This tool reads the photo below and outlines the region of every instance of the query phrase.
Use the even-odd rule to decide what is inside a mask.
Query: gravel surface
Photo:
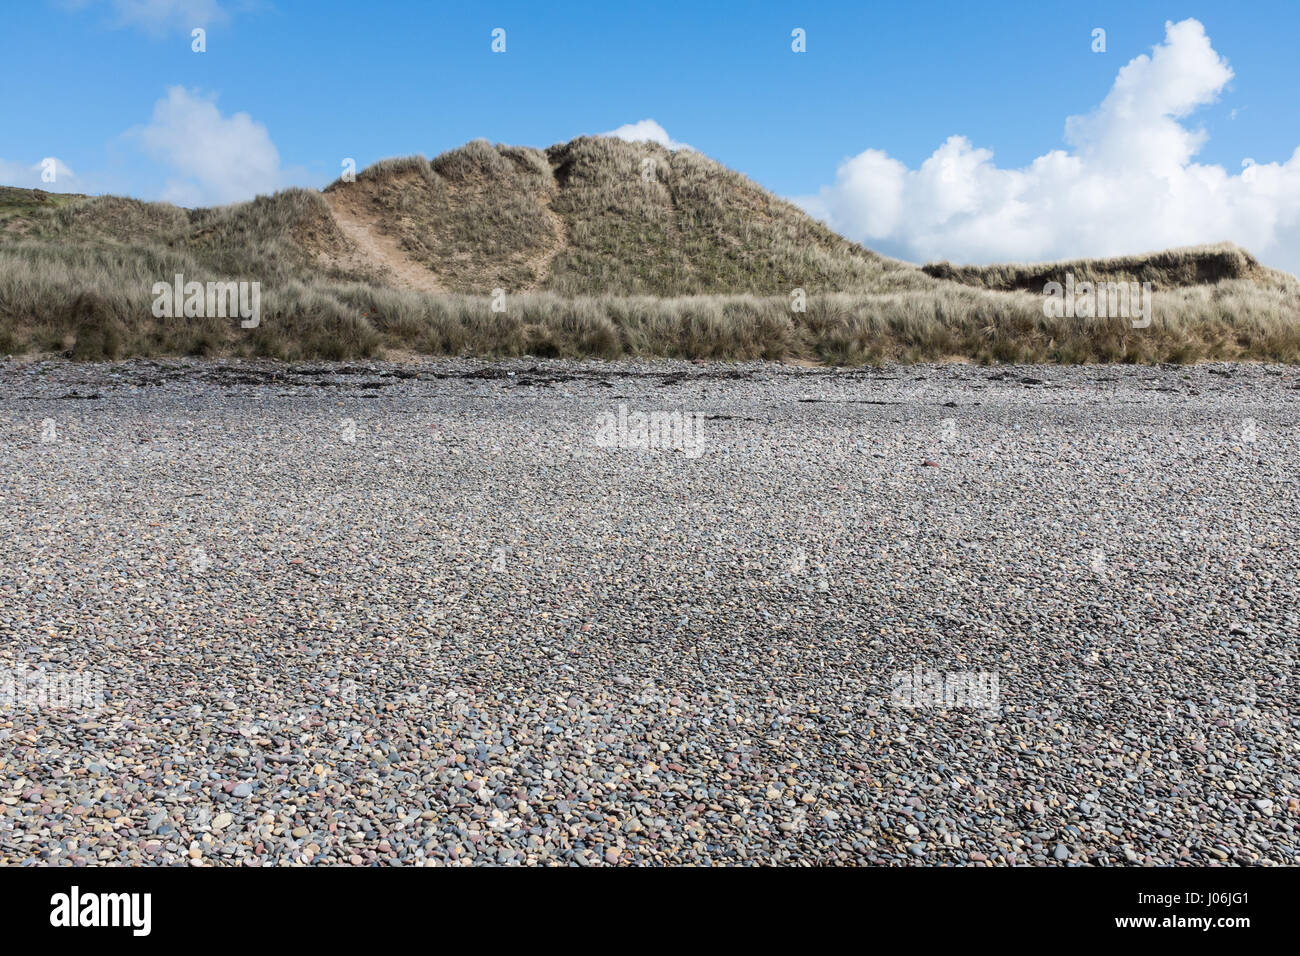
[[[416,864],[1300,864],[1297,679],[1300,370],[1260,366],[1173,368],[915,366],[846,371],[766,365],[428,362],[290,366],[251,362],[7,363],[0,371],[0,864]],[[627,411],[700,413],[676,447],[641,450],[600,431]]]

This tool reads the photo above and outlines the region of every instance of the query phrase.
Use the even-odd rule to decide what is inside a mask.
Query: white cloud
[[[75,173],[61,160],[56,157],[47,157],[31,165],[20,162],[13,162],[0,159],[0,184],[19,187],[43,189],[49,192],[66,192],[77,191],[79,180]],[[53,170],[54,182],[48,182],[42,176],[47,168]]]
[[[915,170],[879,150],[867,150],[841,164],[833,184],[797,202],[844,234],[894,255],[917,262],[942,258],[974,263],[1114,255],[1226,240],[1237,242],[1269,264],[1300,272],[1300,147],[1284,162],[1253,164],[1234,171],[1193,162],[1208,134],[1179,122],[1195,110],[1215,101],[1234,73],[1213,49],[1199,21],[1167,22],[1164,42],[1121,68],[1105,100],[1091,113],[1066,119],[1065,140],[1071,149],[1047,152],[1022,169],[998,168],[989,149],[977,149],[963,136],[952,136]]]
[[[670,150],[691,149],[690,145],[672,140],[667,132],[659,123],[652,119],[645,119],[638,122],[624,125],[600,135],[614,137],[633,142],[652,142],[660,144]]]
[[[246,112],[223,117],[213,99],[175,85],[155,106],[151,123],[128,132],[149,154],[172,169],[176,175],[168,179],[161,198],[183,205],[221,204],[250,199],[260,193],[271,192],[287,184],[277,151],[265,126],[254,121]]]
[[[111,24],[121,27],[140,27],[155,34],[173,28],[189,30],[194,27],[205,27],[228,21],[229,15],[219,0],[106,0],[63,0],[63,6],[75,10],[104,6],[111,8]]]

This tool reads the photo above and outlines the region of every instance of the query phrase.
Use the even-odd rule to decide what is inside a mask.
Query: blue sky
[[[905,258],[1035,258],[1125,251],[1124,242],[1251,240],[1295,268],[1300,265],[1290,165],[1300,141],[1300,87],[1291,38],[1300,37],[1300,4],[1292,2],[1184,3],[707,3],[696,4],[355,2],[284,0],[40,0],[6,6],[0,58],[9,91],[0,120],[0,182],[39,185],[40,160],[56,156],[61,174],[53,188],[208,203],[287,185],[322,186],[337,176],[344,156],[364,165],[386,156],[440,152],[475,138],[539,147],[653,118],[671,136],[799,202],[853,238]],[[1119,222],[1102,201],[1077,199],[1144,178],[1113,162],[1027,184],[1012,175],[1057,150],[1083,157],[1111,136],[1070,144],[1065,120],[1099,110],[1124,66],[1165,42],[1173,71],[1189,73],[1192,105],[1175,120],[1197,140],[1182,168],[1218,167],[1240,180],[1244,158],[1254,159],[1261,172],[1250,183],[1220,183],[1210,201],[1173,182],[1167,203],[1210,202],[1211,213],[1193,217],[1144,202]],[[1073,246],[1069,228],[1037,228],[1034,216],[1069,217],[1083,201],[1089,220]],[[1166,24],[1195,19],[1213,55],[1196,56],[1194,30],[1167,37]],[[950,197],[936,208],[925,168],[941,162]],[[1151,69],[1147,82],[1166,91],[1165,105],[1184,99],[1166,70]],[[1031,205],[1026,222],[997,227],[1022,213],[1005,205],[1008,188]],[[1282,207],[1265,230],[1251,227],[1256,204]],[[1160,116],[1130,114],[1125,106],[1111,120],[1160,126]],[[1149,172],[1159,181],[1169,150],[1157,145]],[[191,52],[193,26],[206,27],[207,52]],[[806,30],[807,53],[791,52],[791,29]],[[491,30],[506,29],[506,53],[491,52]],[[1106,30],[1106,52],[1092,51],[1094,28]],[[946,154],[937,153],[954,135],[965,139]]]

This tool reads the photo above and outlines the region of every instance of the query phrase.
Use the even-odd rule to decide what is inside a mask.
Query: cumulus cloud
[[[1089,114],[1067,118],[1064,138],[1070,149],[1047,152],[1022,169],[998,168],[989,149],[976,148],[963,136],[953,135],[914,170],[880,150],[869,149],[841,164],[834,183],[797,202],[838,231],[890,254],[915,261],[945,259],[974,263],[1114,255],[1226,240],[1237,242],[1272,265],[1300,272],[1300,146],[1283,162],[1261,163],[1245,160],[1239,171],[1194,162],[1208,135],[1183,123],[1192,112],[1215,101],[1234,73],[1213,47],[1198,20],[1166,23],[1164,42],[1123,66],[1103,102]]]
[[[690,145],[672,140],[668,133],[659,123],[652,119],[645,119],[638,122],[624,125],[600,135],[614,137],[633,142],[653,142],[663,146],[670,150],[691,149]]]
[[[8,161],[0,158],[0,184],[29,188],[43,189],[49,192],[64,192],[77,191],[79,184],[78,177],[64,162],[56,157],[45,157],[41,161],[29,165],[25,163]],[[45,175],[48,169],[53,175],[52,183]]]
[[[246,112],[223,117],[214,99],[175,85],[156,103],[151,123],[127,133],[150,155],[175,173],[166,181],[162,198],[181,205],[223,204],[252,198],[286,185],[279,155],[265,126],[254,121]]]
[[[110,21],[114,26],[129,27],[139,27],[151,32],[158,33],[172,28],[189,29],[195,27],[203,27],[226,22],[230,16],[219,0],[64,0],[64,6],[74,10],[106,7],[111,11]]]

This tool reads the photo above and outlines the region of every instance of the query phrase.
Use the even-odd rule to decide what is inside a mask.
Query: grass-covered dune
[[[473,143],[428,161],[420,157],[384,161],[321,192],[292,189],[228,207],[189,210],[117,197],[79,197],[10,188],[0,189],[0,353],[63,353],[82,359],[189,354],[341,359],[401,351],[428,354],[799,359],[841,364],[901,360],[1189,362],[1204,359],[1300,360],[1300,283],[1228,244],[1103,260],[979,267],[933,264],[920,268],[884,257],[845,239],[752,182],[697,153],[606,138],[584,138],[543,150]],[[1042,289],[1068,272],[1081,281],[1154,283],[1152,325],[1136,329],[1126,320],[1045,317]],[[259,282],[261,321],[252,329],[228,318],[154,317],[152,287],[179,274],[193,280]]]

